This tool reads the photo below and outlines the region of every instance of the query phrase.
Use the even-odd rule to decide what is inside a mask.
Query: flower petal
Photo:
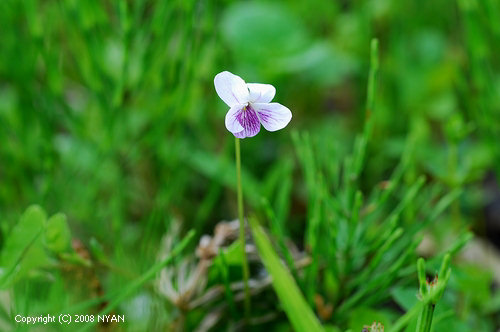
[[[256,111],[249,105],[236,116],[239,122],[242,126],[244,130],[243,137],[239,138],[252,137],[258,134],[260,130],[260,121]]]
[[[235,133],[240,132],[244,130],[243,126],[240,123],[237,118],[237,114],[241,112],[245,106],[246,105],[242,105],[238,104],[234,106],[230,108],[230,109],[227,113],[225,119],[225,123],[227,130],[234,134]]]
[[[276,91],[275,87],[269,84],[247,83],[247,86],[250,93],[250,99],[249,97],[250,102],[255,103],[268,103],[274,98]]]
[[[242,131],[237,133],[233,133],[234,136],[238,138],[242,139],[246,137],[245,135],[245,131],[243,129]]]
[[[281,129],[285,127],[290,121],[292,117],[291,111],[286,107],[278,103],[258,103],[252,105],[259,117],[260,121],[266,130],[271,131],[276,131]]]
[[[256,135],[260,130],[260,121],[258,116],[255,110],[250,106],[239,105],[232,107],[226,116],[226,128],[231,132],[238,138],[252,137]]]
[[[227,71],[224,71],[216,75],[214,79],[214,83],[216,91],[219,96],[227,105],[231,107],[240,104],[246,104],[249,100],[249,92],[245,82],[238,76],[231,73]]]

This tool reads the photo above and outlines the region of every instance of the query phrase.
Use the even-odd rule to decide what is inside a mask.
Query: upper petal
[[[292,117],[291,111],[286,107],[278,103],[258,103],[252,105],[259,117],[261,123],[267,131],[274,131],[279,130],[285,127],[290,121]]]
[[[237,104],[230,108],[230,109],[226,115],[225,120],[225,124],[227,129],[232,133],[237,133],[243,131],[243,127],[238,120],[238,114],[242,111],[245,106],[246,105],[241,105]]]
[[[250,97],[249,100],[253,103],[268,103],[274,98],[276,91],[275,87],[269,84],[247,83],[247,86],[250,93]]]
[[[227,105],[231,107],[235,105],[248,103],[249,99],[249,92],[245,82],[242,78],[227,71],[225,71],[216,75],[214,79],[214,83],[216,91],[219,96]]]

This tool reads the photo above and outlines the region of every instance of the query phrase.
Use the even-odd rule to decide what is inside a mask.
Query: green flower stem
[[[246,252],[245,247],[245,226],[244,215],[243,196],[241,180],[241,163],[240,142],[239,138],[235,137],[236,168],[237,170],[237,189],[238,211],[238,215],[240,223],[240,230],[239,234],[240,242],[242,249],[243,280],[244,282],[244,304],[245,318],[249,318],[250,314],[250,296],[248,283],[249,277],[249,270]]]

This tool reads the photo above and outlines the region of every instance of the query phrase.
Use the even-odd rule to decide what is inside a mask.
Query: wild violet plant
[[[225,123],[226,127],[235,137],[235,146],[237,177],[237,189],[238,215],[240,223],[240,228],[239,237],[242,250],[242,261],[245,299],[244,303],[245,309],[245,316],[248,317],[250,310],[250,298],[248,282],[249,276],[249,270],[245,247],[244,214],[243,197],[241,179],[241,164],[240,139],[248,137],[253,137],[259,133],[261,124],[267,131],[276,131],[285,127],[290,121],[292,117],[291,111],[286,107],[278,103],[270,103],[275,96],[276,90],[271,84],[246,83],[242,78],[227,71],[223,71],[215,76],[214,83],[216,91],[219,96],[230,108],[225,118]]]

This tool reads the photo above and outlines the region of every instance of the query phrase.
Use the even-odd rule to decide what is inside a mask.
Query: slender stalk
[[[416,332],[430,332],[431,330],[433,316],[435,307],[434,303],[430,302],[424,306],[417,322]]]
[[[460,180],[458,180],[460,176],[457,171],[458,167],[458,142],[454,138],[450,144],[448,155],[448,173],[451,178],[449,185],[452,190],[457,189],[461,189],[462,186]],[[461,213],[459,200],[455,200],[451,206],[452,221],[456,229],[460,229],[461,217]]]
[[[366,140],[370,139],[372,133],[374,121],[372,116],[375,109],[375,103],[376,81],[379,65],[378,39],[374,38],[371,40],[370,51],[370,65],[368,81],[367,90],[367,95],[365,115],[365,119],[364,130],[363,135]]]
[[[244,301],[245,318],[249,319],[250,313],[250,296],[248,283],[249,275],[249,270],[246,252],[245,247],[245,227],[244,214],[243,197],[241,179],[241,163],[240,142],[239,138],[235,137],[236,168],[237,170],[237,189],[238,211],[238,215],[240,223],[240,230],[239,234],[240,242],[242,249],[243,280],[244,282],[244,292],[245,296]]]

